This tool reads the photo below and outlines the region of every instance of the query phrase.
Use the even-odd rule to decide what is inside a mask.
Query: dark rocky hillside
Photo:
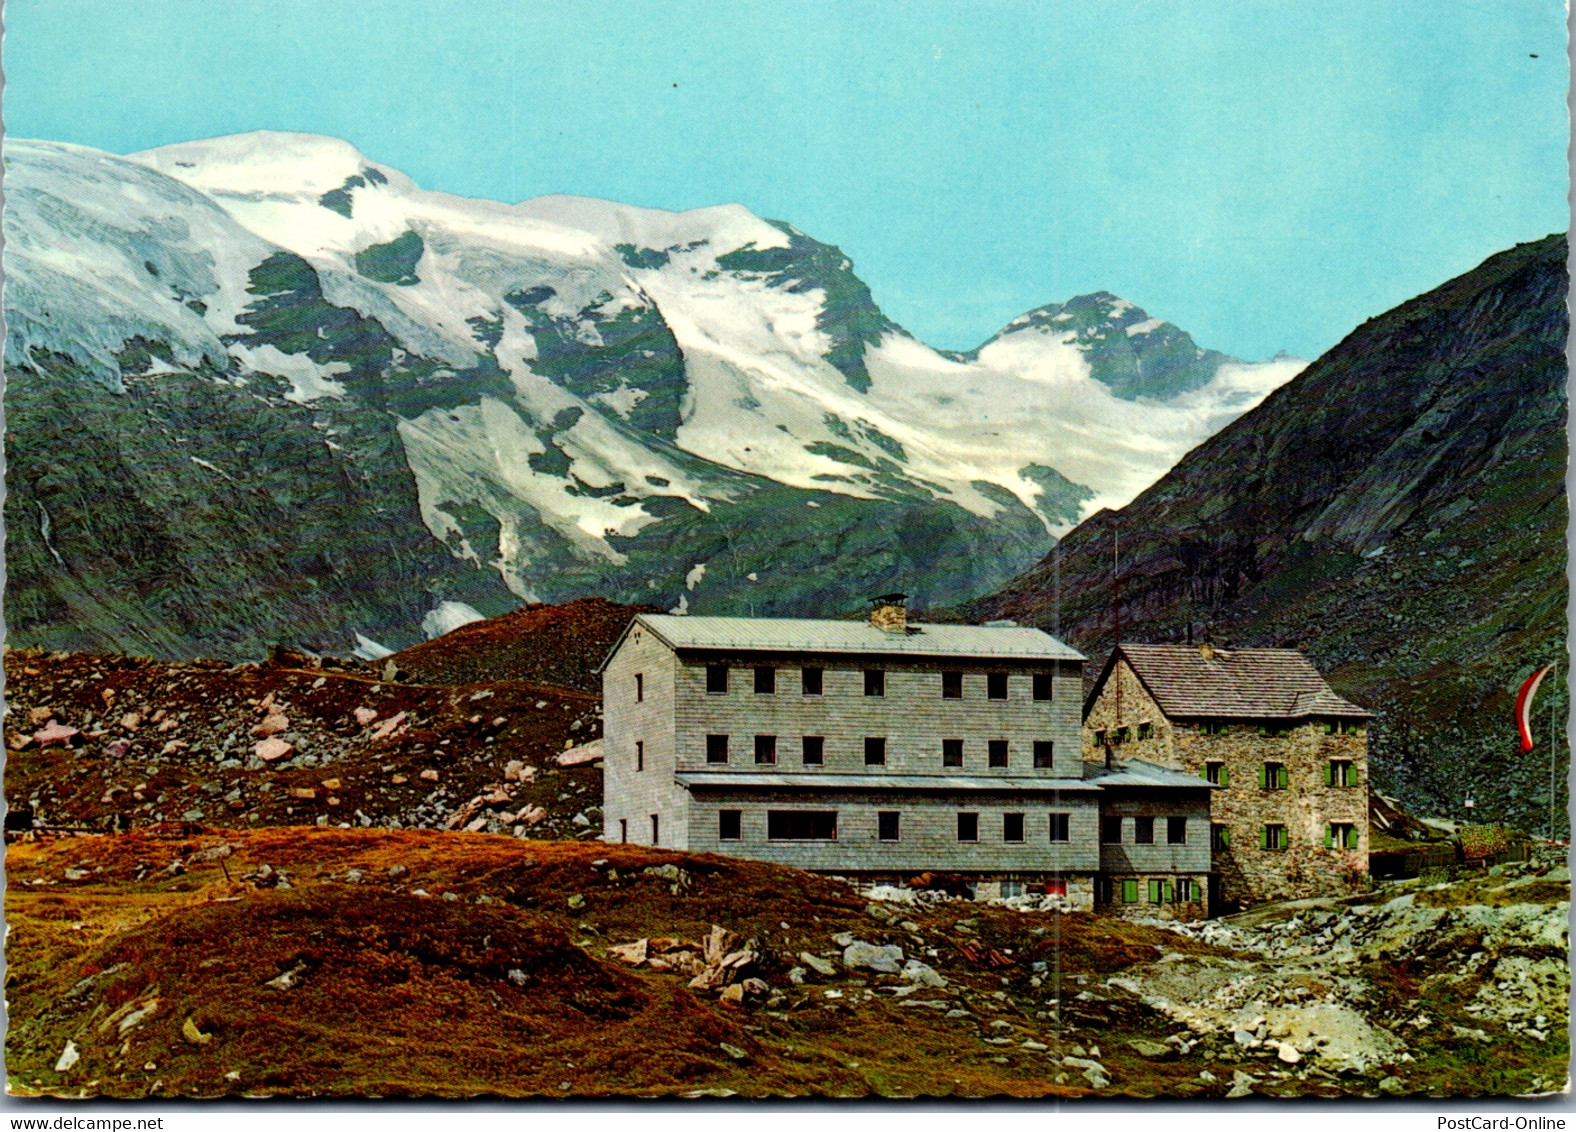
[[[1207,632],[1219,644],[1303,647],[1343,694],[1377,712],[1371,747],[1376,785],[1413,806],[1459,815],[1468,792],[1476,799],[1476,817],[1542,831],[1548,825],[1550,711],[1558,724],[1556,832],[1565,833],[1567,436],[1567,243],[1561,234],[1495,255],[1475,269],[1364,324],[1287,386],[1185,457],[1169,474],[1120,512],[1095,514],[1069,534],[1054,553],[999,592],[964,608],[970,619],[1011,618],[1056,630],[1098,662],[1112,642],[1113,544],[1119,530],[1123,639],[1158,643]],[[1539,694],[1533,754],[1520,755],[1511,713],[1517,683],[1543,662],[1560,665]]]
[[[390,658],[398,668],[420,683],[452,685],[508,680],[545,683],[601,695],[600,664],[637,613],[662,611],[652,605],[623,605],[600,598],[586,598],[558,605],[530,604],[503,616],[466,624],[436,639],[405,649]]]

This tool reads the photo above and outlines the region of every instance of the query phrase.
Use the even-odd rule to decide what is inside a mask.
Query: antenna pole
[[[1120,604],[1119,545],[1119,526],[1113,516],[1113,632],[1114,636],[1113,655],[1120,647],[1121,635]],[[1114,697],[1115,718],[1113,732],[1119,736],[1122,713],[1122,704],[1121,695],[1122,681],[1121,674],[1113,663],[1113,672],[1116,677],[1116,685]]]
[[[1555,821],[1557,732],[1556,727],[1556,698],[1551,694],[1549,698],[1551,715],[1550,728],[1550,772],[1549,827],[1550,832],[1549,841],[1557,840],[1557,827]]]

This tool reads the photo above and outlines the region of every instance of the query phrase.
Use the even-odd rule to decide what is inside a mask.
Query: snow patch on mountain
[[[485,619],[485,615],[463,602],[448,600],[441,603],[426,614],[422,621],[422,629],[428,640],[437,638],[465,625]]]
[[[259,373],[287,383],[282,400],[322,410],[368,395],[388,396],[425,527],[457,556],[498,572],[516,595],[534,601],[547,574],[572,561],[593,570],[628,567],[641,533],[666,522],[689,523],[774,485],[817,494],[794,512],[813,516],[829,496],[949,508],[1048,541],[1098,506],[1121,506],[1171,467],[1181,455],[1301,369],[1292,359],[1251,366],[1196,347],[1184,332],[1105,292],[1027,312],[971,355],[939,354],[885,320],[839,250],[734,204],[675,213],[561,195],[511,205],[430,191],[336,139],[267,131],[169,146],[122,158],[53,143],[12,142],[7,220],[11,364],[54,350],[119,390],[123,371],[155,376],[207,366],[216,380],[242,382]],[[692,593],[704,568],[667,561],[673,588]],[[137,338],[152,344],[132,363],[121,356]],[[279,280],[254,293],[259,265]]]

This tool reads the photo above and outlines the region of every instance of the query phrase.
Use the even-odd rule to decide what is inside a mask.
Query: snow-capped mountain
[[[321,649],[341,645],[353,627],[394,645],[476,609],[590,593],[716,612],[840,612],[864,594],[898,587],[931,604],[970,597],[1024,568],[1091,508],[1124,504],[1190,449],[1297,372],[1295,359],[1249,365],[1197,347],[1185,333],[1106,293],[1027,313],[969,355],[932,351],[884,317],[840,250],[734,204],[676,214],[560,195],[509,205],[429,192],[339,140],[261,132],[119,156],[50,142],[7,142],[7,365],[11,375],[11,529],[38,532],[34,564],[12,538],[12,603],[41,638],[72,640],[68,620],[115,621],[165,652],[214,645],[212,619],[169,596],[191,628],[164,627],[147,594],[176,577],[203,593],[233,575],[281,595],[306,586],[323,607],[298,630],[263,603],[231,644],[284,636]],[[130,563],[103,546],[66,549],[131,512],[155,561]],[[263,586],[239,561],[267,573],[250,520],[312,562]],[[97,442],[75,451],[57,425],[69,413]],[[61,477],[114,482],[101,494],[61,490]]]

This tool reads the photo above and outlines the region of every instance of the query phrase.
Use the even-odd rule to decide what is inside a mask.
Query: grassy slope
[[[1199,1090],[1195,1065],[1146,1061],[1117,1046],[1128,1033],[1162,1040],[1167,1030],[1155,1016],[1129,1003],[1070,1003],[1062,1027],[1035,1008],[1063,980],[1093,977],[1157,955],[1156,943],[1209,950],[1148,928],[1081,917],[1031,916],[968,904],[909,911],[953,986],[911,995],[967,1011],[957,1018],[880,995],[866,1000],[864,979],[836,978],[844,997],[828,1000],[822,987],[791,985],[784,975],[798,951],[831,952],[830,935],[843,931],[917,951],[912,934],[865,917],[863,902],[837,881],[759,863],[635,847],[532,842],[482,835],[288,828],[246,832],[167,826],[125,835],[18,844],[10,849],[7,915],[11,925],[7,1061],[12,1091],[112,1095],[668,1095],[703,1089],[754,1095],[1074,1095],[1086,1091],[1079,1075],[1058,1086],[1051,1058],[1076,1041],[1103,1043],[1120,1092],[1185,1094]],[[767,1007],[731,1008],[686,987],[683,976],[632,970],[604,957],[604,946],[641,937],[701,938],[714,922],[761,943],[761,972],[777,993]],[[970,964],[956,947],[969,938],[1012,953],[1012,967]],[[154,997],[158,1008],[123,1036],[114,1012]],[[286,873],[291,888],[260,888],[243,879],[263,863]],[[68,1039],[81,1051],[81,1062],[63,1074],[52,1069]],[[687,884],[639,871],[668,862],[682,866]],[[1046,987],[1032,987],[1028,964],[1051,960]],[[299,966],[299,983],[285,992],[263,984]],[[212,1040],[198,1046],[181,1036],[187,1019]],[[203,862],[194,855],[228,843],[230,856]],[[962,916],[975,925],[969,936],[949,927]],[[524,988],[507,977],[512,968],[529,973]],[[1049,1051],[1022,1050],[1023,1040],[1039,1040]],[[566,905],[574,893],[587,901],[578,912]],[[721,1044],[746,1052],[736,1061]]]

